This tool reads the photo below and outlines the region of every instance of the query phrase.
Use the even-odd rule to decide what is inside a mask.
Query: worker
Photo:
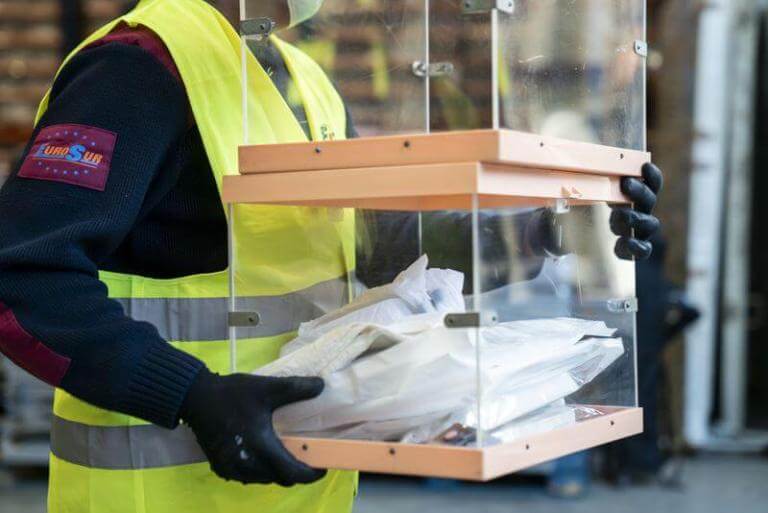
[[[235,29],[216,8],[202,0],[142,0],[133,10],[89,36],[64,62],[40,107],[35,129],[20,161],[0,191],[0,349],[9,359],[56,388],[51,436],[49,510],[54,513],[113,512],[311,511],[335,513],[351,510],[358,482],[355,472],[316,470],[297,460],[283,447],[272,426],[272,413],[278,406],[315,397],[324,389],[320,378],[270,378],[228,373],[228,269],[227,218],[220,196],[222,177],[236,169],[236,148],[243,141],[240,39]],[[348,243],[355,219],[308,208],[242,206],[232,220],[238,237],[238,294],[243,302],[254,301],[263,315],[262,325],[242,330],[237,355],[253,369],[274,359],[300,322],[318,314],[307,307],[306,296],[334,289],[352,271],[354,246]],[[318,66],[295,48],[274,37],[258,52],[261,63],[249,55],[249,113],[249,141],[260,144],[355,135],[342,100]],[[613,225],[620,236],[616,249],[625,257],[646,257],[652,248],[645,240],[659,223],[650,214],[662,177],[657,168],[646,165],[643,180],[625,179],[623,189],[639,208],[614,210]],[[287,0],[281,26],[293,26],[315,15],[322,1]],[[281,95],[295,82],[304,105],[291,109]]]

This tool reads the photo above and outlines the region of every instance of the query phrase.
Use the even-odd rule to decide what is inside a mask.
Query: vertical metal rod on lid
[[[426,63],[425,84],[425,133],[431,133],[431,75],[430,71],[431,67],[431,49],[430,40],[431,36],[430,31],[430,0],[424,0],[425,43],[425,49],[424,62]]]
[[[248,85],[249,83],[247,71],[247,54],[248,50],[246,36],[240,33],[241,47],[241,90],[242,114],[243,144],[248,144],[249,140],[249,127],[248,104]],[[241,22],[247,19],[246,4],[246,0],[239,0],[239,15]]]
[[[499,50],[499,10],[494,7],[491,11],[491,79],[492,101],[492,122],[494,130],[498,130],[500,127],[499,74],[500,57]]]
[[[249,51],[245,36],[241,36],[241,91],[242,113],[243,144],[248,144],[249,142],[248,88],[247,59],[247,52]]]

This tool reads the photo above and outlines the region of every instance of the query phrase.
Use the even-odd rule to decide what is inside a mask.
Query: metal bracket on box
[[[510,14],[514,12],[515,8],[515,4],[514,0],[461,0],[462,8],[462,12],[465,14],[475,14],[488,13],[494,9]]]
[[[270,17],[258,17],[256,18],[248,19],[240,21],[240,33],[244,36],[254,36],[258,40],[262,40],[270,36],[274,29],[276,24]]]
[[[260,316],[258,312],[237,311],[228,313],[228,323],[229,327],[255,327],[259,325],[261,321]]]
[[[444,323],[447,328],[464,328],[495,326],[498,322],[498,317],[496,313],[492,312],[466,312],[464,313],[458,313],[446,314],[444,318]]]
[[[414,61],[412,64],[412,71],[414,75],[422,78],[428,75],[431,77],[437,77],[449,75],[454,72],[454,65],[449,62],[440,62],[430,63],[427,70],[427,64],[422,61]]]
[[[644,58],[648,57],[648,47],[647,42],[640,40],[634,40],[634,52],[638,55]]]
[[[632,297],[628,298],[624,298],[610,299],[606,302],[608,310],[613,313],[636,313],[638,310],[638,302],[636,297]]]
[[[564,214],[570,212],[570,206],[567,199],[560,198],[555,200],[555,203],[552,209],[555,214]]]

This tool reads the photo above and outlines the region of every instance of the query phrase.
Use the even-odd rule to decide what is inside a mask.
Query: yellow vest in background
[[[58,389],[55,396],[50,465],[49,510],[53,513],[117,513],[308,512],[341,513],[351,510],[357,483],[357,473],[333,471],[319,483],[287,489],[276,486],[245,486],[215,477],[189,429],[184,426],[169,431],[128,416],[94,407]],[[340,306],[349,297],[347,278],[354,267],[354,224],[352,211],[329,212],[324,209],[236,205],[231,221],[235,235],[237,310],[258,311],[263,319],[258,327],[237,329],[237,369],[248,372],[276,358],[282,345],[294,336],[298,323],[318,316],[329,307]],[[149,28],[165,43],[179,69],[219,190],[224,175],[237,173],[237,148],[246,138],[251,145],[305,141],[306,135],[267,73],[247,50],[245,54],[249,93],[244,106],[242,87],[241,39],[225,18],[202,0],[143,0],[134,10],[91,35],[67,60],[85,46],[109,33],[120,22]],[[119,301],[132,318],[151,322],[172,345],[203,360],[213,372],[230,372],[227,317],[229,289],[227,271],[165,280],[102,272],[111,297]],[[321,139],[331,134],[342,139],[347,130],[344,103],[320,67],[298,49],[273,37],[273,42],[284,57],[306,111],[313,139]],[[48,95],[40,105],[38,118],[47,110]],[[243,122],[243,108],[247,108],[247,122]]]

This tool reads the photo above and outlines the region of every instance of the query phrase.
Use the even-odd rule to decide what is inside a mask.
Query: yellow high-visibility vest
[[[245,486],[215,477],[188,427],[181,426],[172,432],[122,414],[97,408],[57,389],[55,396],[50,465],[49,510],[54,513],[257,512],[308,512],[341,513],[351,510],[357,483],[357,473],[333,471],[319,483],[287,489],[276,486]],[[235,236],[237,310],[258,310],[263,321],[258,327],[238,329],[237,360],[239,370],[250,371],[276,358],[281,346],[293,337],[298,323],[317,317],[333,297],[339,306],[348,298],[347,278],[354,267],[354,212],[329,212],[323,209],[237,205],[231,220]],[[244,106],[242,90],[241,39],[225,18],[202,0],[142,0],[135,9],[89,36],[66,61],[88,44],[108,34],[119,22],[149,28],[165,43],[179,71],[219,189],[224,175],[237,173],[237,148],[244,140],[243,108],[247,108],[248,143],[258,144],[306,141],[305,133],[270,78],[250,52],[245,54],[249,93]],[[108,286],[110,297],[118,300],[133,319],[151,322],[172,345],[203,360],[212,371],[230,372],[227,317],[229,289],[227,271],[172,279],[158,279],[104,272],[99,277]],[[295,82],[305,108],[313,140],[333,135],[342,139],[347,130],[344,103],[320,67],[298,49],[273,37]],[[47,110],[48,94],[40,104],[38,119]]]

